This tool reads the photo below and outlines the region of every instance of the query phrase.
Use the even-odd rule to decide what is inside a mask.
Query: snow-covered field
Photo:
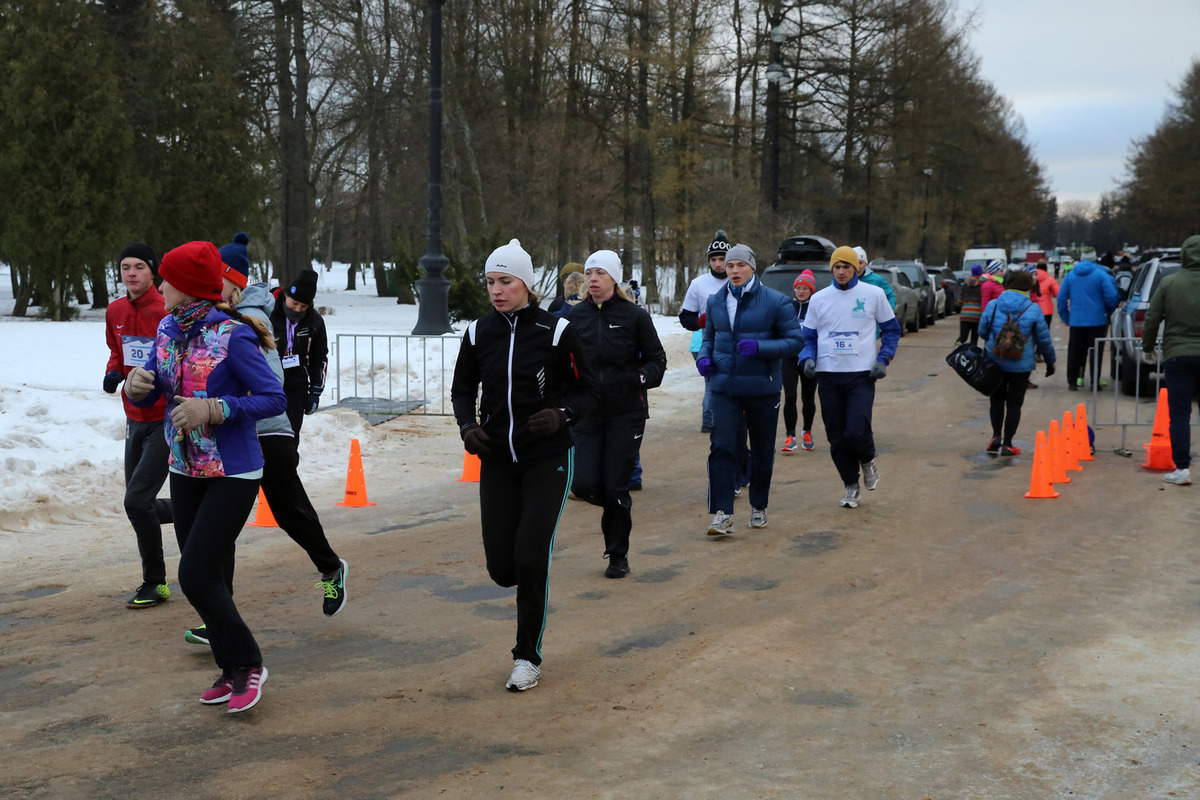
[[[119,396],[104,394],[101,385],[108,356],[104,335],[104,311],[83,310],[80,320],[60,323],[10,317],[13,305],[7,265],[0,265],[0,508],[0,529],[20,530],[24,514],[49,507],[67,508],[85,517],[91,510],[122,513],[124,417]],[[383,395],[388,385],[401,397],[409,387],[414,396],[434,397],[450,379],[458,349],[457,334],[411,348],[406,358],[403,346],[367,348],[360,339],[357,362],[352,357],[353,349],[343,340],[340,363],[334,349],[338,334],[409,335],[417,320],[417,307],[376,296],[373,282],[360,278],[358,291],[345,292],[347,265],[334,263],[331,272],[314,263],[320,277],[315,304],[322,309],[331,341],[330,371],[322,404],[325,410],[306,419],[300,449],[305,478],[344,474],[350,439],[360,438],[365,456],[371,444],[371,428],[356,412],[331,408],[340,397]],[[675,357],[661,392],[676,389],[695,394],[699,383],[689,361],[685,366]],[[654,318],[662,337],[679,337],[685,351],[687,334],[674,318]]]

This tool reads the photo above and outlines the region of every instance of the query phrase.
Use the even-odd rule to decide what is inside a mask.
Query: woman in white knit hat
[[[505,687],[515,692],[536,687],[541,674],[541,647],[547,613],[549,564],[555,533],[572,481],[574,447],[570,427],[580,417],[594,412],[596,401],[594,384],[575,328],[537,305],[531,256],[514,240],[492,252],[485,264],[486,287],[495,312],[471,323],[464,335],[453,378],[452,403],[466,451],[480,457],[480,494],[482,535],[489,576],[501,587],[517,586],[517,632],[512,673]]]

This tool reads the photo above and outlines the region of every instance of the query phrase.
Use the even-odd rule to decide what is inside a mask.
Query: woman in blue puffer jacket
[[[1004,456],[1020,455],[1021,449],[1013,445],[1013,438],[1020,421],[1021,411],[1030,375],[1035,367],[1035,352],[1041,356],[1046,365],[1046,377],[1054,374],[1056,357],[1049,330],[1038,303],[1030,299],[1029,293],[1033,286],[1034,277],[1022,271],[1013,271],[1005,280],[1005,289],[984,311],[979,321],[978,334],[986,343],[985,351],[990,359],[1001,367],[1003,377],[999,386],[990,398],[990,415],[993,433],[987,449],[988,453]],[[1026,344],[1019,358],[1004,358],[995,354],[996,338],[1009,317],[1015,319]]]

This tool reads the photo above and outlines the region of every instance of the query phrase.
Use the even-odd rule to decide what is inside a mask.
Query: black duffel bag
[[[980,347],[965,342],[955,347],[946,357],[946,361],[967,384],[985,396],[990,396],[997,389],[1002,378],[1002,369],[988,357]]]

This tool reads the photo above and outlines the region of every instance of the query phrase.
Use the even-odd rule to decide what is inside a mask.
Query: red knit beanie
[[[181,292],[196,298],[216,302],[222,300],[222,278],[223,264],[218,250],[212,242],[194,241],[180,246],[166,253],[162,258],[159,271],[161,277]]]

